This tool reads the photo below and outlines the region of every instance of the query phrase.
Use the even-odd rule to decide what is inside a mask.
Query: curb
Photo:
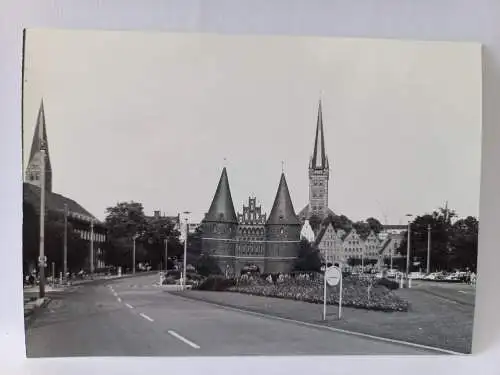
[[[48,297],[43,297],[45,298],[38,299],[25,305],[24,317],[25,323],[25,328],[33,319],[35,314],[40,310],[46,307],[51,301],[52,300]]]
[[[319,329],[327,330],[338,333],[370,339],[374,341],[379,341],[411,347],[435,352],[436,353],[461,356],[466,356],[470,354],[420,344],[377,336],[328,326],[320,324],[307,322],[278,316],[273,314],[257,312],[252,310],[219,303],[205,300],[192,296],[188,296],[178,292],[169,292],[173,295],[188,300],[201,302],[221,308],[265,318],[278,320]]]

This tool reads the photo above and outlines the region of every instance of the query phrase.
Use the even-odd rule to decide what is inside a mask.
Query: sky
[[[479,44],[469,43],[304,37],[158,33],[131,31],[52,30],[32,29],[27,32],[25,54],[24,90],[23,159],[26,166],[40,102],[43,97],[53,175],[53,190],[74,199],[100,219],[104,219],[107,208],[123,201],[141,201],[147,215],[156,210],[171,215],[190,210],[190,221],[199,222],[210,206],[222,169],[226,165],[235,209],[240,212],[249,195],[254,195],[268,214],[271,209],[283,167],[296,213],[308,203],[308,163],[313,150],[318,104],[322,100],[326,150],[330,164],[329,206],[336,213],[360,221],[372,216],[387,224],[406,224],[406,213],[421,215],[447,203],[461,216],[478,215],[481,153],[481,52]]]

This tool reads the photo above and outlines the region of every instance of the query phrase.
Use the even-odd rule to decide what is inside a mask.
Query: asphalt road
[[[474,306],[475,302],[475,287],[462,283],[449,283],[443,282],[423,281],[417,280],[413,282],[412,287],[415,290],[425,292],[432,295],[436,298],[441,299],[443,302],[456,303],[467,305]]]
[[[27,331],[27,357],[106,356],[181,356],[282,355],[383,354],[387,355],[400,354],[412,355],[419,354],[435,354],[422,349],[329,331],[324,329],[304,326],[294,323],[256,316],[226,309],[172,295],[161,288],[153,285],[158,278],[154,275],[79,286],[69,291],[54,294],[52,303],[36,316]]]

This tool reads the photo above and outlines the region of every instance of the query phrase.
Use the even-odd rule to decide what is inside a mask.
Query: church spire
[[[40,104],[34,133],[25,177],[26,182],[28,182],[38,186],[40,185],[41,149],[45,150],[45,161],[46,183],[46,187],[47,191],[51,191],[52,187],[52,172],[48,146],[48,139],[47,135],[43,99],[42,99]]]
[[[284,173],[282,173],[276,196],[266,225],[301,225],[295,213]]]
[[[328,169],[328,162],[325,150],[324,133],[323,127],[322,108],[322,102],[320,98],[317,119],[317,124],[313,155],[312,154],[310,169]]]
[[[234,207],[230,190],[226,167],[224,167],[212,202],[208,212],[203,220],[206,222],[213,222],[238,223],[238,222]]]

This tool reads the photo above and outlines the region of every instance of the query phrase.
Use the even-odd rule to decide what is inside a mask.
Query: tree
[[[294,266],[294,270],[298,271],[319,272],[321,269],[322,263],[320,254],[318,250],[306,240],[301,240],[299,247],[299,253]]]
[[[478,240],[478,235],[479,223],[477,219],[471,216],[467,217],[467,218],[456,221],[451,229],[452,233],[450,246],[452,250],[450,264],[454,268],[460,269],[463,268],[468,268],[472,270],[477,270]]]
[[[353,225],[352,221],[347,217],[344,215],[329,215],[329,219],[332,223],[335,229],[341,229],[345,231],[343,232],[348,232],[352,229]]]
[[[380,221],[375,218],[371,217],[367,219],[366,218],[366,222],[370,228],[375,234],[379,234],[383,229],[383,225],[380,222]]]
[[[37,215],[35,207],[27,201],[23,201],[23,272],[26,273],[30,272],[32,267],[38,267],[39,243],[39,216]]]
[[[164,264],[165,245],[165,241],[168,240],[168,258],[179,257],[183,254],[183,247],[179,240],[179,233],[175,228],[175,223],[167,217],[146,217],[141,203],[135,202],[119,202],[116,206],[107,208],[107,215],[105,221],[108,237],[108,242],[105,254],[105,259],[106,263],[127,268],[132,266],[133,237],[137,236],[135,241],[136,245],[136,262],[148,262],[159,267]]]
[[[370,233],[371,229],[368,223],[360,221],[352,224],[353,227],[356,231],[363,239],[367,237],[368,237],[369,233]]]
[[[149,261],[153,264],[161,265],[164,264],[165,240],[168,240],[168,254],[169,258],[174,257],[178,257],[182,254],[183,250],[182,246],[179,241],[179,232],[174,229],[175,225],[169,218],[163,217],[154,217],[146,220],[144,231],[139,240],[141,245],[144,249],[144,253],[145,260]]]
[[[195,263],[195,267],[197,271],[197,273],[203,276],[217,275],[221,275],[222,273],[218,264],[214,257],[207,253],[203,253],[197,260]]]
[[[133,236],[140,235],[136,240],[136,252],[137,250],[137,242],[140,242],[142,236],[146,231],[146,219],[144,213],[142,204],[135,202],[119,202],[116,206],[107,208],[107,215],[105,220],[105,224],[107,231],[107,237],[109,242],[109,246],[105,255],[105,263],[125,267],[131,267],[132,258],[131,253],[133,246]],[[136,260],[141,259],[141,250],[136,253]],[[139,252],[139,258],[137,257]]]
[[[309,223],[314,232],[318,231],[320,229],[322,221],[320,217],[316,215],[312,214],[309,219]]]
[[[454,211],[444,207],[436,210],[432,213],[416,217],[411,224],[411,236],[410,250],[411,254],[410,271],[415,269],[414,262],[420,262],[419,268],[424,268],[427,261],[428,233],[429,224],[431,229],[431,271],[442,270],[452,270],[456,268],[462,268],[466,267],[475,268],[477,256],[478,222],[475,218],[470,217],[452,222],[457,216]],[[398,250],[402,255],[406,255],[407,243],[407,232],[406,232]]]

